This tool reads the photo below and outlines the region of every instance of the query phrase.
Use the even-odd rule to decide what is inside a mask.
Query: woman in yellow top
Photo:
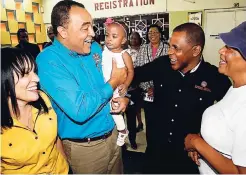
[[[39,79],[35,72],[36,72],[36,64],[32,56],[20,49],[14,48],[4,48],[0,50],[2,55],[1,62],[2,66],[1,73],[1,98],[2,102],[1,107],[2,116],[1,127],[1,173],[6,174],[68,174],[68,165],[64,155],[60,139],[57,135],[57,117],[52,107],[48,97],[42,92],[38,90],[38,85]]]

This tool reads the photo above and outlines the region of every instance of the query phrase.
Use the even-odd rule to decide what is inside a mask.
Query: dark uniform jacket
[[[37,44],[27,43],[21,43],[23,44],[19,44],[15,47],[20,48],[24,49],[26,52],[32,53],[31,54],[34,58],[35,60],[37,56],[40,52],[39,46]]]
[[[135,85],[141,82],[153,80],[154,84],[154,101],[155,111],[153,114],[153,118],[155,118],[155,128],[149,128],[153,130],[156,143],[156,149],[160,148],[162,150],[169,149],[174,150],[177,155],[182,152],[184,152],[184,138],[189,133],[199,133],[200,131],[202,115],[206,108],[214,104],[215,101],[220,101],[231,85],[230,79],[218,72],[218,68],[202,60],[196,71],[191,73],[187,72],[184,77],[179,71],[175,71],[171,68],[169,56],[162,56],[154,61],[141,67],[136,68],[133,83]]]

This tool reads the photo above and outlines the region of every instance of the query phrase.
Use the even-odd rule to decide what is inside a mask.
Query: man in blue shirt
[[[54,108],[58,117],[58,133],[62,140],[67,159],[74,173],[77,174],[84,173],[89,174],[110,173],[119,174],[123,172],[121,153],[121,148],[116,145],[117,136],[117,132],[114,128],[115,124],[110,113],[110,107],[109,102],[112,97],[113,91],[116,87],[124,82],[126,78],[126,68],[118,69],[113,61],[113,68],[111,78],[106,84],[103,78],[101,66],[101,57],[102,51],[100,45],[93,41],[94,33],[92,25],[92,19],[90,15],[83,5],[77,2],[64,0],[57,3],[52,10],[51,21],[55,36],[54,43],[38,55],[37,61],[41,87],[50,97]],[[113,106],[113,112],[124,112],[129,100],[125,98],[118,98],[113,100],[120,105]]]

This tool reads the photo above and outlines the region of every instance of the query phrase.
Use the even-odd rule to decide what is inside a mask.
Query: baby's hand
[[[119,91],[119,95],[122,97],[126,95],[127,94],[128,86],[124,85],[126,84],[122,84],[118,87]]]

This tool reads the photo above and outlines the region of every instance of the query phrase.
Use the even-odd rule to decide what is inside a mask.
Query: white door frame
[[[246,11],[246,7],[243,7],[239,8],[232,8],[216,9],[205,9],[204,12],[204,18],[205,16],[204,25],[204,31],[206,34],[207,26],[207,13],[214,13],[227,12],[231,12],[235,11],[233,12],[240,11]],[[236,18],[235,20],[235,26],[236,24]],[[246,16],[245,19],[246,21]]]

